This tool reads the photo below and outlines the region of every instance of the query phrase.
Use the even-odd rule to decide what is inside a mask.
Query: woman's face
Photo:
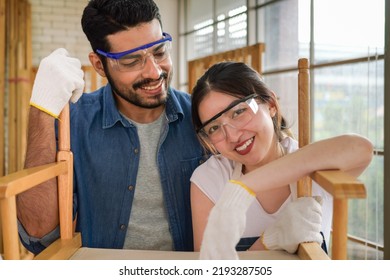
[[[218,118],[217,122],[224,124],[222,127],[226,135],[225,139],[213,144],[217,151],[229,159],[242,163],[245,167],[245,171],[248,172],[277,158],[277,152],[276,137],[274,130],[272,119],[276,112],[275,107],[268,104],[259,104],[258,109],[254,116],[247,124],[240,128],[236,128],[228,124],[230,119],[227,113]],[[204,123],[209,120],[222,111],[239,98],[234,97],[217,91],[211,91],[201,102],[198,109],[199,111],[200,120]]]

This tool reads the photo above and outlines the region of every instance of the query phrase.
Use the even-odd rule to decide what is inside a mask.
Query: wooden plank
[[[310,121],[310,90],[309,63],[309,59],[303,58],[298,60],[298,125],[299,129],[298,142],[300,148],[307,145],[311,142]],[[312,183],[309,177],[305,176],[298,181],[297,185],[297,189],[298,197],[307,197],[312,195]]]
[[[10,173],[17,170],[16,161],[16,145],[17,141],[16,136],[16,108],[17,104],[16,97],[16,82],[17,76],[16,71],[17,67],[17,63],[16,59],[17,55],[17,35],[18,30],[17,27],[19,18],[18,17],[17,1],[9,1],[9,9],[7,9],[7,25],[8,29],[7,48],[8,59],[9,63],[8,68],[8,104],[5,105],[8,107],[8,125],[7,123],[8,131],[7,139],[8,141],[8,148],[7,152],[8,156],[8,170],[6,170],[6,173]]]
[[[31,49],[31,29],[31,25],[30,4],[25,0],[20,0],[18,7],[18,16],[20,20],[18,25],[17,52],[16,87],[16,123],[17,127],[16,132],[16,137],[17,141],[16,146],[16,169],[19,170],[23,169],[27,144],[27,128],[29,104],[30,95],[32,87],[30,78],[31,74],[31,59],[27,57],[30,55],[28,49]]]
[[[18,77],[17,88],[17,105],[16,109],[17,113],[17,118],[16,123],[17,127],[16,134],[17,141],[16,160],[16,170],[23,170],[25,158],[27,146],[28,115],[29,109],[29,103],[31,88],[31,82],[30,78],[31,74],[31,70],[27,69],[18,69],[17,73]]]
[[[6,67],[6,63],[0,63],[0,176],[3,176],[5,173],[5,160],[4,153],[5,149],[4,136],[4,114],[5,106],[4,101],[5,89]],[[0,0],[0,61],[6,62],[6,4],[6,0]],[[1,251],[1,241],[0,243],[0,253]],[[0,233],[1,231],[1,224],[0,226]],[[1,238],[1,232],[0,235]]]
[[[329,256],[323,250],[318,243],[311,242],[309,243],[302,243],[299,245],[297,254],[301,260],[330,260]]]
[[[71,239],[58,239],[47,248],[35,257],[34,260],[60,260],[69,259],[81,246],[81,234],[79,233],[75,233]]]
[[[5,128],[4,130],[5,124],[4,116],[5,108],[5,98],[4,100],[5,92],[6,66],[6,21],[7,23],[6,16],[6,8],[7,0],[0,0],[0,61],[3,61],[5,63],[0,63],[0,176],[4,176],[6,168],[5,167]],[[3,247],[2,220],[0,217],[0,254],[2,254],[4,250]],[[1,209],[0,214],[1,216]]]
[[[25,17],[26,25],[26,58],[25,56],[26,63],[26,67],[30,72],[32,68],[32,20],[31,4],[27,0],[25,6],[26,13]]]
[[[347,259],[347,244],[348,236],[347,238],[348,228],[348,199],[334,199],[333,204],[334,209],[333,210],[334,215],[333,216],[332,242],[332,259],[337,260],[343,260]]]
[[[19,238],[17,229],[16,206],[16,201],[15,196],[8,198],[4,198],[0,199],[0,205],[1,219],[6,226],[3,231],[4,251],[4,255],[5,259],[10,260],[20,259],[19,244]]]
[[[62,111],[60,115],[59,130],[59,151],[57,154],[57,161],[66,161],[68,165],[67,168],[68,172],[60,175],[58,178],[58,194],[60,222],[61,239],[71,239],[73,234],[73,187],[73,156],[70,150],[70,116],[69,105],[67,105]]]
[[[334,199],[357,198],[366,198],[366,192],[365,185],[360,181],[354,177],[344,172],[337,170],[326,170],[322,171],[317,171],[311,174],[311,178],[319,184],[323,188],[332,195]]]
[[[30,168],[15,172],[8,175],[0,178],[0,198],[10,197],[20,193],[29,189],[34,186],[46,181],[59,175],[67,172],[68,162],[62,161],[39,166]]]

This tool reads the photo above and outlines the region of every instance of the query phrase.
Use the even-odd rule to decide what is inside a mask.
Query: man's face
[[[117,68],[118,61],[108,58],[106,63],[105,72],[114,92],[119,98],[139,107],[146,108],[155,108],[160,106],[166,102],[169,84],[172,78],[172,63],[170,55],[169,55],[161,61],[155,61],[153,53],[157,54],[159,45],[155,45],[146,50],[134,53],[134,57],[140,57],[144,54],[144,65],[135,70],[130,67],[127,70],[125,67]],[[129,50],[163,39],[161,27],[157,20],[152,21],[109,36],[107,38],[111,46],[110,53],[116,53],[123,52]]]

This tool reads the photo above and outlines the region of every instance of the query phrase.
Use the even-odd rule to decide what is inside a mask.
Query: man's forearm
[[[57,183],[55,178],[17,196],[17,200],[18,218],[29,235],[39,238],[43,236],[55,228],[58,224],[58,206]],[[27,168],[55,162],[56,158],[56,144],[54,126],[54,118],[47,114],[33,107],[30,107],[27,149],[25,164],[25,168]]]

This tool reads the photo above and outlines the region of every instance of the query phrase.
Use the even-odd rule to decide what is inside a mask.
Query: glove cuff
[[[260,242],[263,246],[265,250],[269,250],[268,246],[265,244],[264,239],[264,233],[262,233],[260,237]]]
[[[242,183],[234,180],[230,180],[225,186],[224,190],[220,198],[221,202],[220,205],[229,208],[234,207],[237,209],[242,210],[246,212],[247,210],[254,200],[256,198],[255,193]]]
[[[30,106],[32,106],[40,110],[40,111],[44,112],[53,117],[57,119],[58,119],[59,115],[60,114],[57,114],[53,113],[42,107],[37,104],[36,104],[32,102],[30,102]]]
[[[35,84],[33,89],[33,93],[30,100],[30,105],[35,107],[40,110],[47,113],[52,116],[56,118],[58,118],[59,115],[66,103],[68,102],[70,95],[68,96],[57,97],[52,95],[46,88]]]

